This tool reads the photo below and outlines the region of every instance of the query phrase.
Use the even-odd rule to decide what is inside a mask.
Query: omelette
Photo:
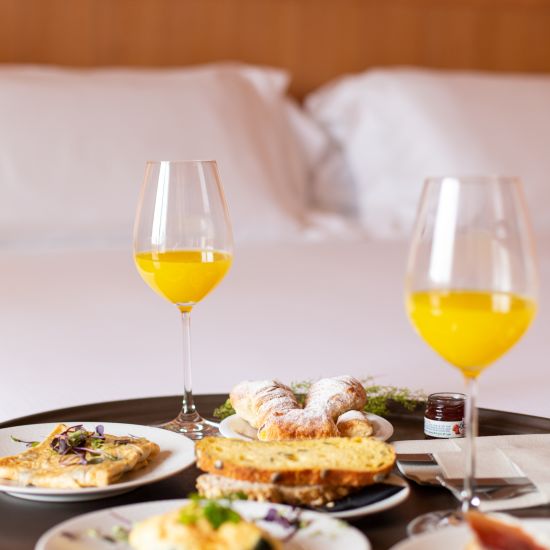
[[[31,447],[19,454],[0,458],[0,479],[8,479],[24,486],[32,485],[38,487],[62,489],[76,489],[84,487],[103,487],[117,482],[125,473],[143,467],[160,452],[159,445],[142,438],[127,436],[116,436],[104,434],[101,426],[96,427],[96,432],[87,431],[80,425],[71,427],[59,423],[44,441],[35,443]]]

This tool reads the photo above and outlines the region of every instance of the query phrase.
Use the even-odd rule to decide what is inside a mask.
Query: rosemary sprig
[[[375,384],[373,376],[361,380],[365,388],[368,400],[364,410],[370,413],[382,416],[388,415],[390,411],[389,407],[392,402],[399,404],[407,410],[412,411],[426,401],[427,397],[425,393],[421,390],[413,390],[403,387]],[[304,397],[313,381],[307,379],[306,381],[292,382],[291,387],[299,402],[303,402]],[[236,413],[235,412],[228,398],[225,402],[215,409],[213,415],[217,418],[221,420]]]

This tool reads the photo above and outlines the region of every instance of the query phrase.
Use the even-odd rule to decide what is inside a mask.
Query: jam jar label
[[[447,421],[433,420],[424,416],[424,433],[430,437],[439,438],[451,438],[464,437],[464,420],[460,421]]]

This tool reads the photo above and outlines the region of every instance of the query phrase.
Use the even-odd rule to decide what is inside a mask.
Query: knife
[[[398,462],[417,463],[427,464],[431,463],[434,465],[438,465],[432,453],[396,453],[396,457]]]

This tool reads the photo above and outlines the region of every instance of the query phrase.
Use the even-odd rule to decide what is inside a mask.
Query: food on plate
[[[167,513],[149,518],[137,523],[129,533],[129,545],[136,550],[278,550],[282,548],[281,544],[271,537],[254,523],[245,520],[230,506],[223,505],[215,501],[202,501],[194,499],[183,507]]]
[[[243,493],[252,500],[266,500],[291,504],[322,505],[339,499],[366,486],[383,480],[395,464],[395,453],[391,445],[371,438],[328,438],[312,440],[279,441],[265,442],[215,438],[206,438],[196,444],[197,467],[206,472],[197,479],[197,488],[202,497],[217,498]]]
[[[280,415],[290,410],[301,408],[292,390],[287,386],[275,380],[266,380],[262,381],[244,381],[233,388],[230,393],[230,400],[237,414],[255,428],[260,427],[268,417],[274,414]]]
[[[282,503],[297,506],[321,506],[336,501],[345,497],[358,489],[350,486],[329,486],[318,484],[312,484],[293,486],[287,486],[276,483],[263,483],[240,480],[213,474],[203,474],[196,479],[196,486],[199,494],[203,497],[217,499],[230,497],[234,495],[246,496],[247,499],[264,502]]]
[[[339,416],[336,423],[340,436],[349,437],[368,437],[373,435],[374,431],[372,423],[368,419],[366,412],[355,410],[351,410]]]
[[[358,412],[364,408],[367,399],[365,390],[360,381],[350,376],[322,379],[312,384],[306,396],[303,408],[299,404],[290,388],[274,380],[240,383],[231,391],[230,400],[237,414],[252,426],[258,428],[258,439],[264,441],[302,439],[312,439],[353,435],[367,435],[370,424],[365,415],[351,423],[349,418],[341,422],[342,430],[338,429],[338,420],[343,414],[354,410]],[[360,423],[364,431],[359,434]]]
[[[127,472],[143,467],[160,452],[159,446],[147,439],[130,436],[118,436],[105,434],[102,426],[97,426],[94,431],[86,430],[83,425],[68,426],[64,424],[58,424],[50,434],[41,442],[29,442],[29,448],[18,455],[0,457],[0,478],[11,480],[23,485],[50,488],[62,488],[103,487],[116,482]]]
[[[538,533],[527,532],[520,521],[510,516],[499,515],[498,517],[494,516],[490,516],[476,511],[471,511],[466,514],[467,521],[475,535],[475,539],[469,543],[465,550],[546,550],[550,549],[550,539]]]

